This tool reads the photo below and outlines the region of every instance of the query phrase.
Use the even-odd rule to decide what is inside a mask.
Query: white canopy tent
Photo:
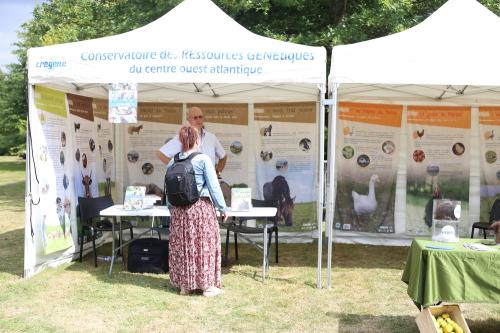
[[[326,91],[326,50],[321,47],[312,47],[279,41],[254,34],[238,24],[209,0],[186,0],[161,18],[141,28],[119,35],[97,39],[30,49],[28,53],[28,73],[30,88],[30,113],[33,113],[33,85],[41,85],[66,92],[97,98],[108,98],[108,83],[119,82],[138,82],[138,94],[140,102],[217,103],[247,103],[309,101],[317,102],[319,106],[319,145],[317,190],[318,204],[318,229],[321,237],[323,198],[323,152],[324,118],[323,97]],[[25,275],[30,277],[37,269],[33,256],[31,235],[26,231]],[[27,171],[27,182],[32,181],[32,170]],[[321,238],[317,252],[321,256]],[[26,212],[31,207],[27,203]]]
[[[328,287],[331,282],[331,266],[333,213],[335,198],[335,133],[338,101],[344,101],[393,104],[458,105],[500,105],[500,45],[497,41],[500,34],[500,19],[494,14],[474,0],[450,0],[424,21],[411,29],[385,37],[350,45],[333,47],[329,87],[334,103],[329,116],[329,152],[328,177],[330,185],[327,191],[327,229],[330,233],[328,239]],[[398,173],[398,183],[395,215],[396,220],[406,218],[404,213],[406,176],[401,169]],[[471,218],[478,217],[473,215],[474,204],[477,214],[479,209],[479,166],[471,164],[471,182],[470,195],[477,197],[475,201],[471,200]],[[389,244],[393,241],[388,237],[375,237],[362,241],[377,244]],[[408,243],[412,238],[402,239],[399,235],[399,241]],[[356,235],[352,235],[350,242],[356,242]]]

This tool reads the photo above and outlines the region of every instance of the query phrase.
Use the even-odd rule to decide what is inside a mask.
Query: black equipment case
[[[140,273],[155,273],[159,274],[168,272],[168,240],[161,240],[154,238],[143,238],[133,241],[128,248],[128,262],[127,264],[129,272]]]

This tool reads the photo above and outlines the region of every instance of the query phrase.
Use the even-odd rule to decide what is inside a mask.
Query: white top
[[[226,154],[221,144],[215,135],[205,130],[202,131],[200,146],[199,144],[198,151],[205,154],[209,156],[214,166],[217,160],[224,158]],[[178,153],[181,151],[182,145],[177,134],[174,138],[164,145],[159,149],[164,155],[171,159]]]
[[[170,216],[169,209],[165,206],[155,206],[149,209],[135,210],[124,210],[122,205],[114,205],[103,210],[99,212],[101,216],[143,216],[147,217],[158,216]],[[276,215],[277,209],[274,207],[254,207],[247,211],[227,211],[226,214],[231,217],[272,217]],[[221,215],[218,211],[216,215]]]
[[[475,0],[450,0],[421,23],[405,31],[380,38],[349,45],[340,45],[333,48],[329,83],[330,88],[336,83],[345,84],[354,83],[374,84],[457,85],[500,86],[500,67],[498,63],[500,56],[500,44],[497,39],[500,34],[500,18]],[[423,96],[429,89],[435,98],[442,92],[427,87],[414,92],[416,96]],[[367,95],[377,96],[375,90],[378,86],[374,85],[367,88],[357,88]]]
[[[326,49],[322,47],[314,47],[276,40],[257,35],[249,31],[235,21],[209,0],[185,0],[157,20],[143,27],[121,34],[91,40],[33,48],[28,51],[29,83],[56,82],[70,86],[74,83],[140,82],[175,83],[177,89],[173,89],[177,95],[187,88],[182,83],[229,83],[284,83],[291,82],[300,83],[321,84],[325,82],[326,70]],[[165,90],[161,89],[156,94],[162,98]],[[240,88],[232,88],[231,96],[238,92]],[[207,94],[199,92],[195,96]],[[192,28],[195,21],[196,28]]]

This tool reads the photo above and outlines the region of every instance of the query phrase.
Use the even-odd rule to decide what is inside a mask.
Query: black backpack
[[[174,206],[185,206],[193,204],[200,198],[196,182],[194,169],[191,162],[192,158],[200,154],[201,153],[196,152],[191,154],[186,158],[182,160],[179,156],[180,152],[174,156],[174,163],[167,169],[165,177],[164,188],[166,196],[169,202]]]

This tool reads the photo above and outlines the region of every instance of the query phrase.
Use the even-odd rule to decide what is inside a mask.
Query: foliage
[[[329,55],[333,45],[353,43],[382,36],[401,31],[419,23],[443,4],[446,0],[238,0],[213,0],[216,4],[243,26],[256,33],[273,38],[299,43],[326,47]],[[26,92],[26,61],[28,48],[59,43],[79,41],[122,33],[150,23],[164,14],[181,2],[180,0],[50,0],[40,4],[35,8],[32,19],[25,23],[19,33],[19,39],[15,53],[19,62],[8,66],[8,73],[0,73],[0,154],[5,154],[10,147],[18,147],[24,143],[24,134],[15,129],[27,115]],[[480,2],[496,13],[500,14],[500,3],[496,0],[481,0]]]

